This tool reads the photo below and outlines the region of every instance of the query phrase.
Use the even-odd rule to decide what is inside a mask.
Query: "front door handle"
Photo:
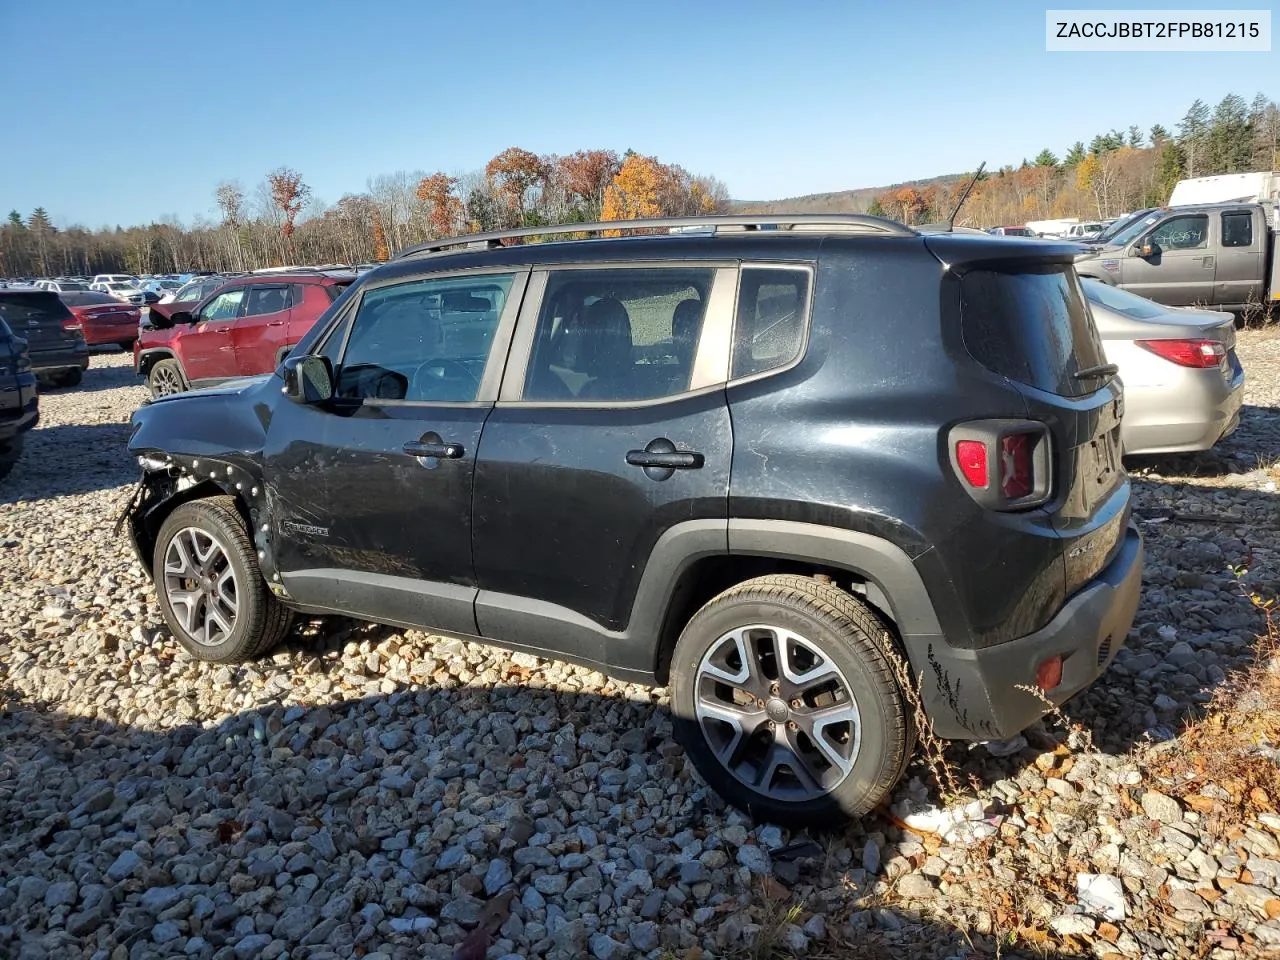
[[[700,468],[704,461],[703,454],[685,451],[657,452],[645,450],[632,450],[627,453],[626,461],[629,465],[670,469],[693,469]]]
[[[624,458],[629,465],[641,467],[648,478],[655,481],[664,481],[670,478],[677,469],[698,469],[704,465],[704,456],[698,452],[678,450],[672,441],[666,438],[653,439],[643,450],[629,450]]]
[[[465,451],[462,444],[452,442],[410,441],[403,444],[403,451],[411,456],[450,459],[458,459],[463,457]]]

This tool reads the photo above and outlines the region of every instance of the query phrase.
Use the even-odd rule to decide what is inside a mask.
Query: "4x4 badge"
[[[323,537],[327,537],[329,533],[329,528],[289,521],[283,521],[281,525],[285,532],[309,535]]]

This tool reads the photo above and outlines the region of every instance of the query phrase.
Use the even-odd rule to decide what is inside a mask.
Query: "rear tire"
[[[174,359],[163,359],[154,364],[148,373],[148,385],[153,398],[157,398],[187,391],[189,386],[182,372],[180,364]]]
[[[0,442],[0,480],[5,479],[13,469],[23,449],[23,437],[19,435],[7,441]]]
[[[80,385],[83,379],[83,369],[79,367],[75,367],[65,371],[53,378],[53,383],[59,387],[74,387]]]
[[[232,497],[220,496],[185,503],[176,508],[161,526],[153,553],[152,568],[162,614],[172,633],[190,654],[201,660],[230,664],[253,659],[279,645],[289,630],[294,614],[269,593],[244,523]]]
[[[713,598],[686,624],[672,656],[670,690],[677,737],[701,775],[726,801],[763,821],[807,826],[835,823],[868,813],[885,800],[902,775],[914,746],[914,730],[894,668],[895,653],[886,627],[865,605],[830,583],[795,575],[772,575],[746,581]]]

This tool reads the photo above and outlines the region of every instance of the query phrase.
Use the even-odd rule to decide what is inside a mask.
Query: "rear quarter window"
[[[962,339],[970,356],[989,369],[1012,380],[1061,396],[1085,396],[1102,386],[1101,378],[1076,378],[1077,371],[1104,363],[1102,346],[1073,268],[1058,264],[1035,268],[1011,270],[982,269],[965,272],[960,281]]]

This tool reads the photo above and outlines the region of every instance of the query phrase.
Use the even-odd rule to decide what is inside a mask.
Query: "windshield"
[[[1087,300],[1133,319],[1142,320],[1155,319],[1165,315],[1165,309],[1150,300],[1116,288],[1092,278],[1080,278]]]
[[[1157,212],[1138,217],[1125,227],[1108,239],[1108,245],[1122,246],[1127,244],[1161,219],[1161,215]]]
[[[1108,241],[1132,223],[1140,219],[1147,214],[1152,212],[1152,209],[1146,209],[1121,218],[1105,228],[1099,236],[1101,240]]]

